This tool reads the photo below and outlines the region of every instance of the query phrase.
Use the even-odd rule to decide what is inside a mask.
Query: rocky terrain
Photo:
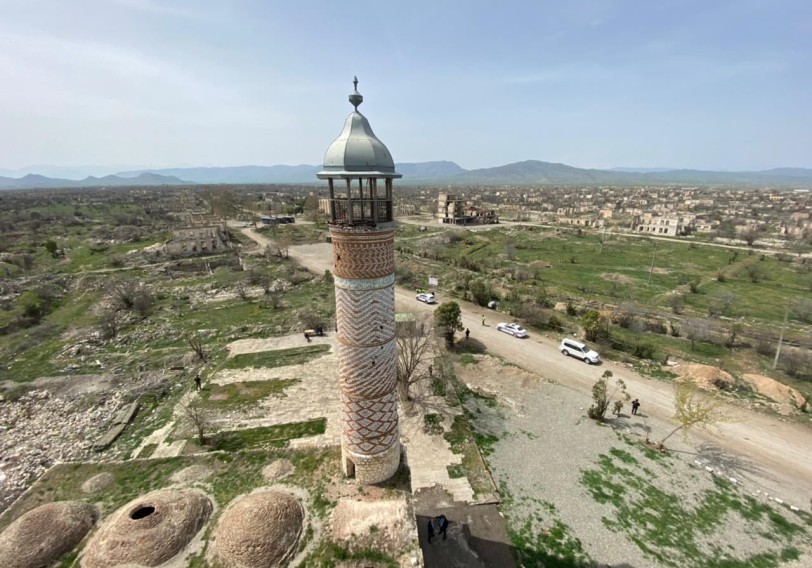
[[[122,377],[107,375],[80,375],[82,376],[45,378],[34,382],[33,388],[19,395],[10,390],[0,397],[0,513],[4,510],[34,481],[56,462],[103,461],[120,457],[111,452],[100,454],[93,450],[93,445],[107,429],[119,410],[145,390],[152,387],[159,381],[158,377],[144,377],[137,383],[125,382]]]

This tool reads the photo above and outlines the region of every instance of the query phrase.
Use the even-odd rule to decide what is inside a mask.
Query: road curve
[[[482,342],[489,351],[545,378],[589,393],[596,380],[607,369],[626,382],[630,394],[642,402],[641,415],[651,418],[652,438],[657,439],[669,430],[674,410],[672,384],[644,377],[627,367],[613,362],[592,366],[561,354],[558,350],[558,340],[530,331],[528,338],[518,339],[496,330],[496,323],[507,320],[508,316],[454,298],[461,308],[463,323],[471,332],[471,337]],[[708,430],[694,430],[695,437],[750,460],[757,467],[770,473],[772,478],[783,487],[790,488],[795,500],[806,506],[812,496],[812,429],[807,425],[726,403],[725,410],[731,420]],[[289,256],[310,271],[320,275],[332,267],[331,244],[322,243],[290,247]],[[396,287],[397,310],[424,313],[431,312],[435,308],[416,301],[412,291]],[[262,246],[270,245],[271,240],[251,229],[243,229],[244,234]],[[486,325],[481,325],[484,314]],[[438,303],[444,299],[438,294]]]

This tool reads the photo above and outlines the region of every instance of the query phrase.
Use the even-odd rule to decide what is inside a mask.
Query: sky
[[[468,170],[533,159],[597,169],[621,166],[748,170],[787,166],[812,167],[812,3],[808,0],[614,0],[458,1],[122,0],[0,0],[0,175],[35,165],[88,166],[100,175],[119,168],[297,164],[319,164],[352,108],[347,101],[355,74],[365,101],[359,109],[398,162],[452,160]]]

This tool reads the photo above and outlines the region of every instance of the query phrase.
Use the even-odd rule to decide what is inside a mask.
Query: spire
[[[357,76],[354,76],[353,83],[354,87],[354,91],[349,96],[349,101],[355,108],[356,113],[358,107],[363,101],[363,96],[357,91],[357,87],[358,81]]]

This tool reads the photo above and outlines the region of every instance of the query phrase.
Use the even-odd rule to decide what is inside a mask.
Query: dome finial
[[[354,87],[354,91],[349,96],[349,101],[355,108],[356,113],[358,107],[363,101],[363,96],[357,91],[357,87],[358,81],[357,76],[354,76],[353,83]]]

